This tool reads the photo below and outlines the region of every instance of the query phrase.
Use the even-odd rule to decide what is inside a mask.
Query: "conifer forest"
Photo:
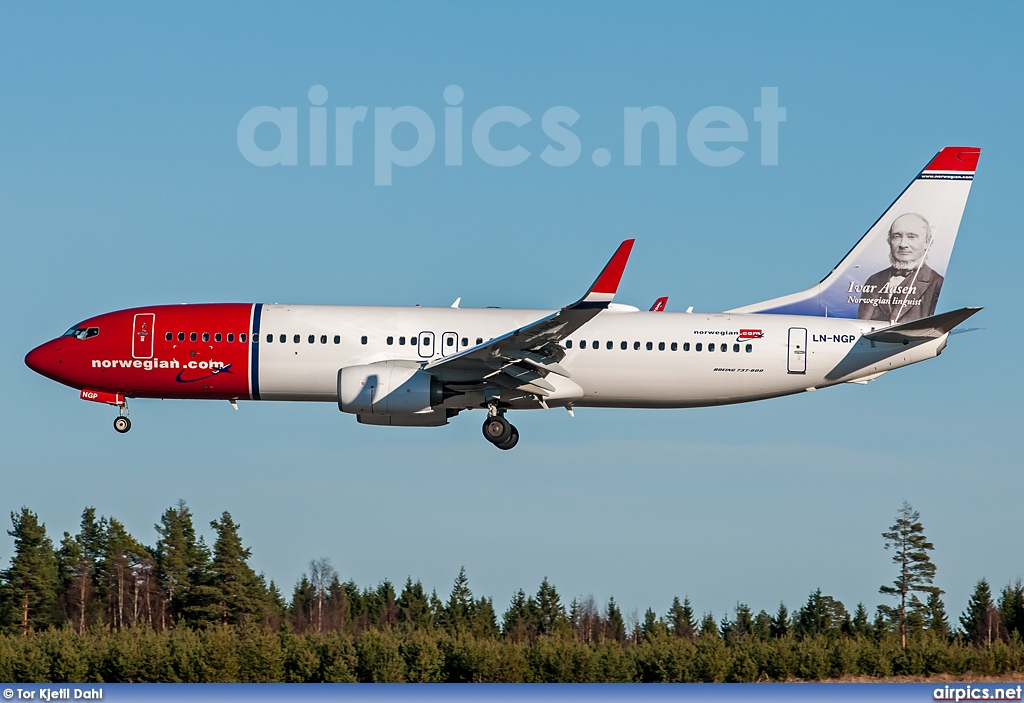
[[[213,545],[197,534],[196,518],[182,501],[159,516],[152,547],[138,540],[115,518],[84,509],[77,533],[51,538],[37,514],[25,507],[11,515],[12,555],[0,572],[0,681],[33,683],[88,682],[750,682],[948,676],[1010,676],[1024,674],[1024,583],[992,584],[980,578],[963,613],[947,613],[919,513],[904,502],[880,543],[892,557],[892,580],[867,596],[881,605],[848,605],[816,589],[802,602],[756,612],[741,602],[729,613],[707,613],[683,594],[638,616],[625,616],[614,597],[601,604],[588,597],[567,598],[548,580],[517,592],[508,604],[474,592],[464,568],[447,593],[428,592],[418,580],[362,585],[343,578],[327,558],[315,559],[287,590],[254,572],[238,526],[227,512],[212,521]]]

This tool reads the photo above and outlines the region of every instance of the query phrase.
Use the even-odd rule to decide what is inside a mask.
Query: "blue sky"
[[[1019,3],[943,4],[520,4],[512,8],[466,4],[193,4],[178,8],[2,4],[0,17],[0,290],[7,301],[0,373],[7,400],[0,412],[0,516],[27,504],[56,538],[76,526],[86,504],[123,521],[142,542],[154,543],[153,524],[165,508],[184,497],[203,526],[227,509],[240,524],[255,567],[289,591],[310,560],[323,556],[363,586],[413,576],[445,595],[462,564],[476,593],[493,596],[500,612],[518,588],[534,591],[546,575],[564,596],[615,597],[625,611],[666,610],[675,594],[720,617],[742,600],[756,610],[800,605],[816,587],[852,606],[886,602],[876,591],[895,576],[881,537],[904,498],[921,511],[950,615],[959,616],[978,577],[999,588],[1024,574],[1024,528],[1019,356],[1024,336],[1016,293],[1022,252],[1020,221],[1024,50],[1017,37],[1024,11]],[[939,306],[985,305],[977,333],[954,337],[942,358],[860,385],[736,407],[661,411],[593,410],[521,413],[514,419],[524,438],[514,452],[497,452],[483,440],[473,413],[435,430],[362,427],[331,404],[274,404],[135,401],[130,435],[114,434],[111,410],[30,372],[21,361],[28,350],[94,313],[152,303],[224,301],[412,305],[557,307],[578,297],[622,238],[638,238],[617,299],[642,306],[669,294],[671,309],[723,310],[802,289],[823,277],[938,149],[955,143],[984,149]],[[392,186],[374,186],[374,108],[418,106],[437,128],[437,145],[421,165],[394,169]],[[262,105],[298,108],[298,165],[257,167],[242,157],[235,134],[243,114]],[[326,108],[368,106],[370,115],[354,132],[352,166],[328,166],[309,166],[308,90],[326,87]],[[686,146],[690,118],[711,105],[735,110],[750,130],[738,163],[718,168],[702,164]],[[623,109],[665,106],[677,119],[677,165],[659,167],[657,144],[645,133],[642,166],[623,166]],[[496,126],[494,146],[532,152],[518,167],[491,167],[474,153],[469,132],[476,117],[496,106],[516,106],[532,118],[524,127]],[[581,158],[562,169],[543,163],[542,114],[555,105],[575,109]],[[779,128],[779,165],[760,165],[761,134],[753,118],[764,87],[776,87],[787,120]],[[444,89],[463,89],[463,166],[444,166]],[[416,133],[406,124],[392,134],[399,149],[411,148]],[[608,148],[611,164],[598,168],[590,155]],[[0,563],[7,563],[13,544],[0,538]],[[265,129],[254,137],[266,149],[275,141]]]

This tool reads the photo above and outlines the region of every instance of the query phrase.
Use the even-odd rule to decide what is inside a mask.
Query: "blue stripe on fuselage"
[[[251,332],[250,345],[251,350],[250,365],[251,398],[254,400],[260,400],[259,387],[259,344],[261,316],[263,304],[257,303],[254,304],[252,328]]]

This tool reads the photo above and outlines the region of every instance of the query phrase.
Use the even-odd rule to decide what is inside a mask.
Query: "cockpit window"
[[[62,335],[64,337],[75,337],[82,340],[94,337],[98,335],[101,329],[97,327],[73,327]]]

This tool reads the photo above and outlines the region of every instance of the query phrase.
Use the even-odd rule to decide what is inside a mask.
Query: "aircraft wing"
[[[498,389],[516,390],[546,398],[556,388],[544,378],[552,373],[569,379],[570,373],[558,364],[565,357],[565,350],[559,343],[607,308],[615,294],[634,243],[633,239],[623,241],[585,295],[575,302],[547,316],[454,355],[428,363],[424,369],[440,377],[452,388],[477,388],[490,385]]]

